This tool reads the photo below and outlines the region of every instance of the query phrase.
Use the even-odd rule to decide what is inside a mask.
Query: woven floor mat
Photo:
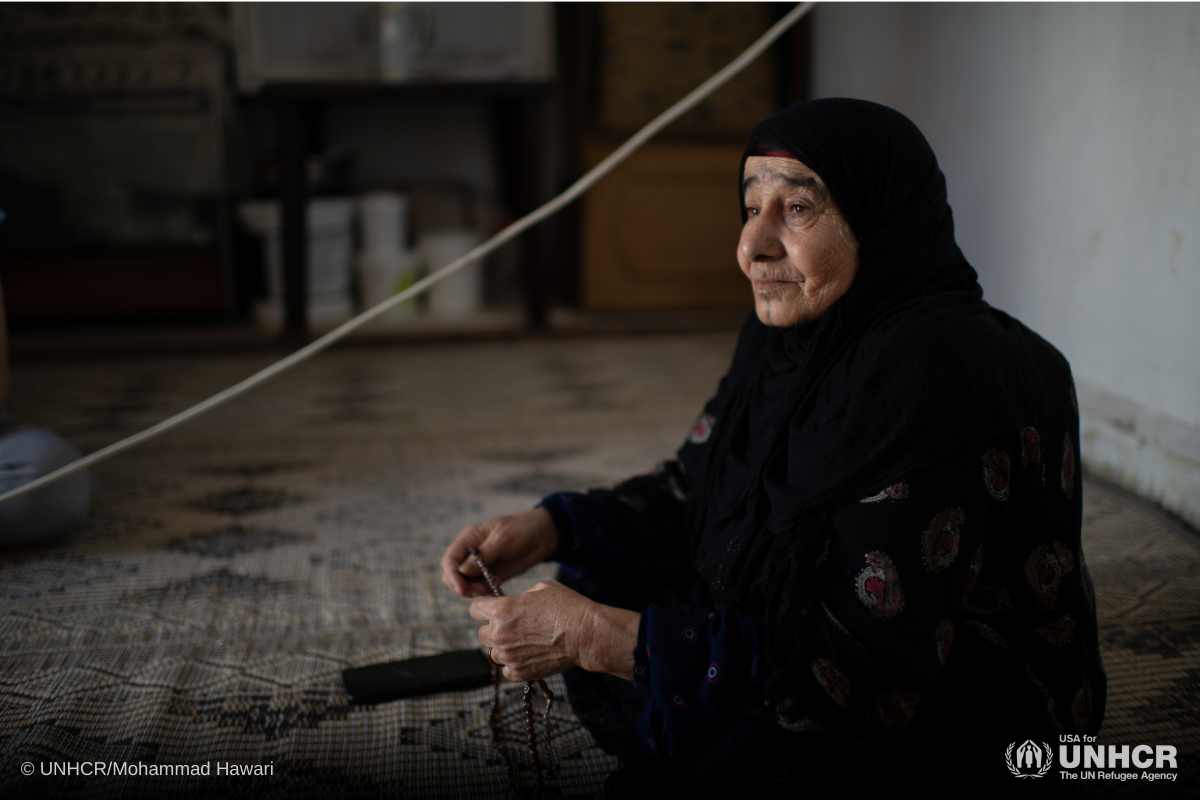
[[[1193,797],[1200,795],[1200,538],[1133,498],[1093,481],[1085,483],[1084,552],[1094,582],[1103,658],[1109,682],[1107,708],[1098,743],[1117,746],[1168,745],[1178,748],[1179,778],[1172,783],[1080,781],[1080,790],[1084,797],[1140,798]]]
[[[326,355],[189,425],[106,463],[93,472],[93,513],[86,529],[53,548],[0,552],[0,793],[7,797],[509,797],[502,768],[491,749],[486,722],[491,690],[481,689],[361,708],[351,705],[339,681],[344,667],[474,646],[476,628],[463,601],[441,586],[437,561],[449,540],[469,522],[530,507],[547,492],[605,484],[647,469],[675,450],[729,362],[734,336],[705,335],[339,350]],[[1103,743],[1176,745],[1183,775],[1195,780],[1200,759],[1200,550],[1192,536],[1118,493],[1091,482],[1085,484],[1085,552],[1096,586],[1110,687]],[[17,365],[9,409],[14,417],[56,430],[88,452],[158,421],[270,363],[267,354]],[[564,701],[552,715],[556,791],[563,797],[598,797],[616,762],[597,747]],[[210,776],[22,776],[27,761],[47,770],[52,763],[209,764]],[[1167,797],[1184,786],[1093,785],[1092,795]],[[516,754],[524,734],[516,685],[508,687],[503,722]],[[272,767],[260,777],[216,776],[220,764]],[[510,584],[514,593],[553,573],[544,565]],[[530,786],[533,771],[522,765],[517,777]]]

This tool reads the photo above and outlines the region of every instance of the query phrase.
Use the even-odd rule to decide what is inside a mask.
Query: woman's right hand
[[[558,549],[559,537],[549,513],[542,507],[525,512],[494,518],[464,528],[446,551],[441,561],[443,584],[461,596],[469,597],[491,595],[491,590],[483,580],[478,566],[468,552],[469,548],[475,547],[492,574],[501,581],[520,574],[553,554]]]

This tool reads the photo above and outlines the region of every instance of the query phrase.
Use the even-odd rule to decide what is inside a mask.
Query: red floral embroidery
[[[1061,542],[1053,542],[1052,547],[1042,543],[1034,548],[1026,563],[1024,570],[1027,581],[1037,602],[1045,609],[1051,609],[1056,605],[1060,588],[1064,577],[1074,569],[1074,561],[1071,551]]]
[[[867,578],[864,584],[867,592],[872,598],[871,602],[873,608],[883,603],[886,587],[886,582],[881,576],[873,575]]]
[[[1069,613],[1059,619],[1035,629],[1038,634],[1048,642],[1057,646],[1061,646],[1071,641],[1075,624],[1075,620]]]
[[[807,716],[791,717],[785,714],[781,713],[777,715],[777,719],[780,726],[789,731],[795,733],[815,733],[819,734],[824,733],[823,727],[818,723]]]
[[[908,495],[908,486],[906,480],[902,480],[882,490],[877,494],[861,499],[859,503],[872,503],[881,501],[890,498],[896,500],[905,499]]]
[[[1075,471],[1076,473],[1074,446],[1070,434],[1068,433],[1064,435],[1064,446],[1061,479],[1062,490],[1068,499],[1072,498],[1075,481]]]
[[[994,499],[1005,502],[1009,499],[1010,487],[1010,460],[1007,452],[995,449],[988,449],[984,454],[982,463],[985,486],[988,492]]]
[[[857,593],[860,600],[871,612],[873,616],[882,619],[894,617],[903,609],[903,593],[898,574],[893,564],[887,555],[879,551],[873,551],[866,555],[867,566],[859,573],[856,582]]]
[[[777,716],[777,720],[781,727],[792,732],[803,733],[824,733],[823,727],[814,720],[796,711],[793,699],[789,697],[785,697],[775,702],[775,709]]]
[[[965,515],[961,508],[956,507],[945,510],[933,519],[924,534],[924,562],[927,570],[931,573],[939,572],[952,564],[957,557],[961,533],[960,527],[965,521]]]
[[[839,707],[845,707],[848,701],[850,690],[850,682],[836,667],[829,659],[818,658],[810,664],[812,672],[817,681]]]
[[[920,699],[919,692],[901,692],[897,691],[875,696],[875,724],[882,727],[901,728],[905,727],[912,719]]]
[[[937,625],[934,636],[937,655],[940,664],[944,664],[950,652],[953,643],[955,631],[952,621],[948,620],[942,620]]]
[[[692,443],[697,445],[706,443],[710,438],[716,419],[713,415],[705,413],[700,416],[697,420],[689,433],[688,440]]]
[[[1034,427],[1030,426],[1022,429],[1020,433],[1021,441],[1022,463],[1025,466],[1041,462],[1041,446],[1039,434]]]

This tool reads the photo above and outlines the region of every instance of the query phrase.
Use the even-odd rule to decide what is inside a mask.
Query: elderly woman
[[[547,558],[562,563],[561,577],[513,598],[478,597],[470,606],[481,640],[509,680],[527,680],[568,670],[572,704],[603,746],[639,781],[664,778],[709,793],[811,786],[820,777],[847,785],[888,785],[902,768],[931,779],[958,771],[973,780],[1009,779],[1004,748],[1029,740],[1054,746],[1060,733],[1095,734],[1103,714],[1106,683],[1099,656],[1092,586],[1082,554],[1077,408],[1069,366],[1053,347],[1014,319],[984,303],[976,275],[956,245],[943,174],[919,129],[896,111],[860,100],[826,99],[793,106],[754,128],[744,155],[739,186],[744,224],[737,259],[752,287],[757,311],[741,333],[732,365],[674,460],[611,489],[553,495],[533,510],[464,529],[443,558],[444,583],[463,596],[488,593],[466,551],[474,545],[500,578],[510,577]]]

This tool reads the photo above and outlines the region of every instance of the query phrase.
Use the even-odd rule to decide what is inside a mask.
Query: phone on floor
[[[491,664],[481,649],[472,649],[348,669],[343,671],[344,685],[355,703],[364,704],[382,702],[412,696],[452,690],[475,688],[489,684],[492,679]]]

